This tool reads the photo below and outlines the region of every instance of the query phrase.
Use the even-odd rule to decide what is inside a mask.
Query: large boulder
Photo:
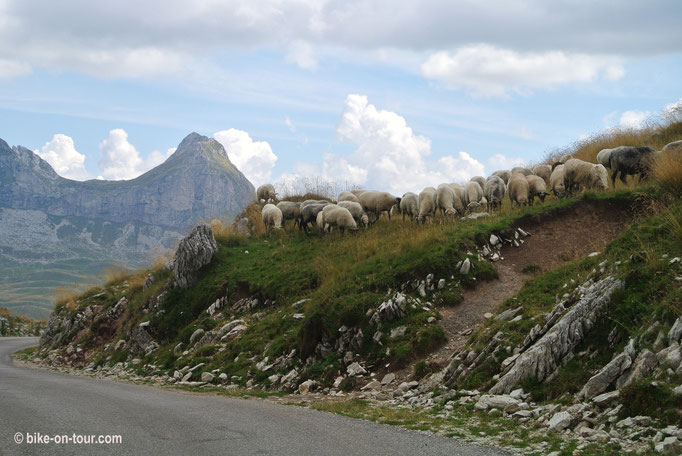
[[[189,236],[181,240],[175,255],[174,273],[175,277],[175,285],[181,288],[189,288],[197,279],[197,272],[204,266],[208,264],[211,260],[218,247],[211,229],[208,225],[199,225],[193,230]]]

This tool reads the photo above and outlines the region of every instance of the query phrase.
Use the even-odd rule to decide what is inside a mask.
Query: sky
[[[385,190],[400,194],[540,160],[544,155],[609,127],[636,128],[657,119],[666,107],[682,105],[682,2],[676,0],[441,1],[327,0],[146,1],[0,0],[0,137],[12,145],[27,146],[49,162],[61,176],[73,179],[132,179],[164,161],[186,135],[194,131],[216,139],[224,145],[229,157],[255,185],[314,177],[346,185]]]

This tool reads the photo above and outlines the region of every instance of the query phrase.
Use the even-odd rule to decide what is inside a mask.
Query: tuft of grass
[[[668,386],[647,380],[642,380],[624,389],[621,393],[621,403],[624,405],[620,412],[620,418],[631,416],[646,415],[660,419],[665,424],[673,424],[678,426],[682,426],[682,396],[677,396],[673,393],[672,389]]]
[[[536,264],[532,264],[525,266],[522,270],[523,273],[534,273],[540,271],[540,266]]]

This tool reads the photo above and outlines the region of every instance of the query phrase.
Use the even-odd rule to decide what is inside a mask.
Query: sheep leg
[[[623,172],[621,170],[621,174],[620,178],[624,185],[627,185],[627,180],[626,182],[627,175]]]

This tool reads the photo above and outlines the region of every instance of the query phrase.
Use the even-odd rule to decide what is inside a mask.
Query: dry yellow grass
[[[648,146],[660,151],[667,143],[682,139],[682,122],[676,119],[663,120],[656,123],[652,121],[650,124],[640,129],[618,128],[611,128],[582,140],[577,141],[565,148],[549,153],[543,162],[551,164],[564,154],[568,154],[585,161],[596,163],[596,156],[601,149],[613,148],[621,146]]]
[[[61,286],[56,288],[55,292],[56,298],[56,308],[66,307],[70,311],[76,310],[77,305],[76,297],[81,293],[76,290],[67,289],[67,288]]]
[[[682,194],[682,154],[678,151],[667,151],[658,155],[654,161],[652,167],[652,177],[660,183],[667,190],[679,195]]]

